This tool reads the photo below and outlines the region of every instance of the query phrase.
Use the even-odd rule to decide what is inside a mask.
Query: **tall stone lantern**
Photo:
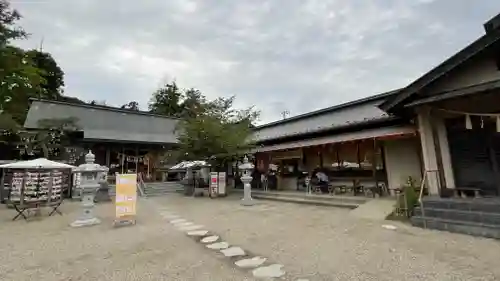
[[[251,174],[254,168],[254,165],[247,160],[249,159],[245,156],[243,160],[243,164],[239,165],[239,169],[243,171],[243,175],[242,175],[241,179],[244,185],[244,196],[241,202],[241,205],[246,206],[251,206],[255,204],[255,203],[252,198],[251,193],[251,184],[250,184],[252,179]]]
[[[101,222],[93,213],[95,193],[98,189],[103,178],[102,174],[108,171],[108,168],[99,166],[99,164],[94,164],[95,158],[94,154],[89,150],[88,154],[84,157],[86,163],[79,166],[72,171],[75,173],[79,173],[81,176],[81,181],[80,185],[82,197],[82,212],[79,218],[70,224],[73,227],[92,226],[100,223]]]

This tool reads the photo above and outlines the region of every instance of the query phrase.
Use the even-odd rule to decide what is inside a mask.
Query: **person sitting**
[[[315,183],[320,189],[322,193],[328,193],[328,189],[329,179],[325,172],[321,171],[322,170],[317,170],[314,174],[314,176],[316,183]]]

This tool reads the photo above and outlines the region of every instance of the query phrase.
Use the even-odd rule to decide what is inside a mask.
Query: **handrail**
[[[438,170],[426,170],[424,173],[424,175],[420,186],[420,190],[418,200],[420,207],[422,215],[424,229],[428,228],[427,227],[427,223],[425,219],[425,212],[422,200],[423,199],[425,184],[427,182],[429,173],[436,173],[436,183],[440,185],[440,181],[439,176]],[[440,186],[438,187],[440,190]]]
[[[424,208],[422,200],[424,187],[425,187],[425,183],[427,178],[427,171],[425,171],[424,174],[420,187],[419,196],[418,200],[422,214],[422,217],[424,229],[428,228],[427,227],[427,224],[425,218]]]
[[[142,173],[138,173],[137,176],[138,174],[138,181],[137,188],[139,192],[139,194],[142,198],[144,196],[145,192],[144,193],[145,183],[143,179],[142,174]]]

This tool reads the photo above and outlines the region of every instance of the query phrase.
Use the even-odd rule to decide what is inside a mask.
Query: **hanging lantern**
[[[465,124],[466,129],[471,130],[472,128],[472,122],[471,118],[469,114],[466,115],[466,121],[465,119],[466,124],[466,126]]]
[[[480,117],[480,124],[481,128],[484,128],[484,121],[483,117]]]

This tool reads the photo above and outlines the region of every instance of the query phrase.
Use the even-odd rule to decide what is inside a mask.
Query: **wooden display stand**
[[[42,207],[49,207],[52,209],[49,214],[50,216],[56,213],[63,215],[58,209],[62,203],[63,199],[63,186],[63,179],[62,181],[63,173],[57,170],[36,170],[31,172],[27,169],[23,171],[16,171],[12,173],[11,183],[7,191],[7,204],[12,207],[17,211],[17,215],[11,220],[15,220],[20,217],[24,218],[26,221],[28,218],[27,213],[34,211],[35,216],[40,215]]]

